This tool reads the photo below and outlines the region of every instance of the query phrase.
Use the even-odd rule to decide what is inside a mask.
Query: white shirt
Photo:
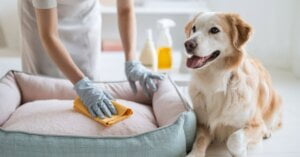
[[[63,44],[67,49],[75,63],[83,72],[88,77],[93,80],[99,80],[100,74],[99,67],[101,44],[101,17],[100,8],[98,0],[19,0],[19,10],[21,25],[22,65],[24,71],[29,73],[45,75],[55,77],[65,77],[48,55],[41,42],[38,32],[35,12],[35,8],[44,9],[54,8],[57,7],[58,15],[58,28],[59,36]]]

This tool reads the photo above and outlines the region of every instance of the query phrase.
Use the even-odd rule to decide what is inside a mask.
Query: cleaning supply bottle
[[[173,20],[169,19],[161,19],[157,21],[158,25],[159,33],[158,32],[157,46],[158,64],[158,69],[163,70],[167,70],[172,68],[172,40],[170,32],[170,27],[174,27],[175,26],[175,22]]]
[[[147,31],[147,38],[143,48],[140,55],[140,60],[143,65],[148,68],[152,70],[153,71],[157,71],[157,55],[153,41],[152,35],[152,31],[153,30],[149,29]]]

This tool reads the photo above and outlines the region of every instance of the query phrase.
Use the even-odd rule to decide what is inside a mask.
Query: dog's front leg
[[[197,131],[197,135],[194,143],[193,146],[192,151],[185,157],[205,157],[205,153],[207,149],[207,148],[211,142],[211,138],[209,134],[209,130],[205,127],[201,125],[198,125]]]

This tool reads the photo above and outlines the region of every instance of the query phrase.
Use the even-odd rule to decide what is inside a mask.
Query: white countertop
[[[102,74],[101,77],[101,81],[113,81],[126,80],[125,74],[124,71],[125,67],[124,66],[124,54],[120,52],[103,52],[101,56],[100,70]],[[0,50],[0,77],[4,75],[7,71],[12,70],[17,70],[21,71],[22,70],[21,63],[21,59],[20,54],[13,50],[4,49]],[[174,80],[179,81],[186,81],[190,78],[188,73],[180,73],[179,70],[181,60],[181,56],[180,52],[176,51],[173,54],[173,68],[171,71],[167,71],[167,72]]]

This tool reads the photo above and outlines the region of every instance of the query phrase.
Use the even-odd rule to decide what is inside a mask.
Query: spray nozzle
[[[158,25],[159,28],[166,29],[171,28],[169,27],[174,27],[176,25],[174,21],[170,19],[164,18],[162,19],[161,19],[157,21]]]

